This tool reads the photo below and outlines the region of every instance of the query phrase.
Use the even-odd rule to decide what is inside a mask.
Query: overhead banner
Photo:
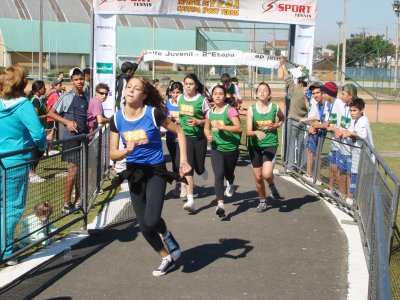
[[[93,90],[98,83],[106,83],[110,88],[109,94],[106,100],[103,104],[104,112],[106,117],[109,117],[113,115],[115,108],[115,94],[116,60],[116,15],[100,15],[95,18],[93,43],[94,51],[93,80]]]
[[[243,65],[267,68],[277,68],[279,64],[279,57],[269,55],[254,53],[243,52],[238,50],[214,51],[200,51],[196,50],[182,51],[154,50],[147,50],[144,56],[144,61],[151,61],[156,60],[174,64],[191,65]]]
[[[316,0],[268,0],[264,1],[246,0],[94,0],[93,5],[95,14],[125,14],[148,15],[173,16],[188,16],[212,19],[219,19],[254,22],[282,23],[287,24],[314,25],[316,18]]]

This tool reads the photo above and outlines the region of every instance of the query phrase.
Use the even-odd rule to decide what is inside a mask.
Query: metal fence
[[[86,229],[88,213],[93,204],[102,182],[107,174],[109,166],[109,127],[100,127],[90,135],[80,135],[71,139],[53,142],[51,146],[52,150],[42,154],[32,148],[23,150],[0,154],[0,242],[0,262],[5,262],[20,255],[33,247],[47,244],[52,237],[82,220],[82,228]],[[27,162],[23,157],[31,157]],[[24,161],[18,164],[18,160]]]
[[[309,135],[307,127],[304,123],[289,119],[287,123],[287,133],[288,137],[284,163],[286,170],[309,184],[313,185],[318,191],[354,217],[359,227],[363,243],[369,271],[369,299],[391,299],[391,287],[389,265],[389,260],[391,253],[394,229],[395,229],[400,187],[400,182],[372,146],[362,140],[358,140],[356,145],[353,141],[336,139],[330,132],[321,132],[317,135]]]

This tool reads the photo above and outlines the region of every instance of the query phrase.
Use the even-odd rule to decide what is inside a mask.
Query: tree
[[[364,33],[357,34],[352,34],[350,38],[346,40],[346,66],[366,66],[383,67],[387,67],[388,62],[386,57],[394,56],[395,48],[393,44],[386,40],[385,40],[383,35],[374,35],[368,36]],[[335,58],[337,53],[337,45],[330,44],[326,48],[333,50],[335,53]],[[339,48],[342,49],[342,43]]]

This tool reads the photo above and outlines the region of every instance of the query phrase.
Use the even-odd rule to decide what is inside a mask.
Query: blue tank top
[[[154,116],[154,107],[149,106],[145,106],[142,116],[134,120],[127,120],[122,109],[117,112],[114,117],[114,122],[124,144],[125,146],[128,141],[145,141],[145,144],[137,146],[135,148],[126,158],[127,162],[130,163],[144,165],[156,165],[164,162],[164,157],[162,147],[161,135],[156,123]]]
[[[172,118],[173,121],[178,122],[179,120],[179,108],[178,103],[174,104],[174,102],[173,104],[169,98],[166,102],[166,107],[168,111],[168,116]],[[176,138],[176,134],[168,130],[166,134],[171,138]]]

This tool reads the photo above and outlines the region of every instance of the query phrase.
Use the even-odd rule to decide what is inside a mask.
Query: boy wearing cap
[[[334,132],[339,128],[339,123],[344,110],[344,105],[343,101],[337,98],[338,89],[337,85],[333,82],[326,82],[321,88],[322,93],[324,98],[326,102],[325,109],[325,120],[323,126],[327,131]],[[331,149],[329,156],[330,171],[329,180],[329,188],[324,191],[331,195],[334,195],[334,187],[335,183],[338,183],[338,169],[337,165],[338,159],[338,143],[332,140]]]
[[[69,139],[76,135],[88,133],[87,118],[88,100],[84,92],[84,79],[83,72],[78,68],[72,68],[69,73],[73,87],[71,91],[64,93],[50,111],[48,115],[64,126],[60,126],[60,139],[62,140]],[[63,212],[67,214],[76,209],[75,206],[77,200],[80,196],[79,185],[79,181],[77,177],[80,158],[75,151],[70,151],[70,149],[80,146],[80,140],[76,141],[65,141],[63,144],[63,152],[62,159],[69,163],[68,172],[65,187]],[[71,202],[72,191],[75,184],[75,203]]]

